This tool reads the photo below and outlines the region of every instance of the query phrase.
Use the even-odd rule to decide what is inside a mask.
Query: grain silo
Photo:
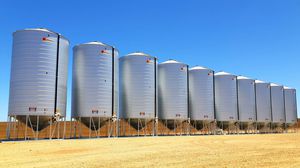
[[[188,65],[174,60],[168,60],[158,65],[158,104],[159,108],[158,113],[158,118],[164,123],[166,127],[172,130],[176,133],[179,131],[180,134],[185,133],[186,129],[187,122],[189,117],[188,114],[188,98],[189,100],[188,93]]]
[[[218,126],[222,129],[228,130],[228,132],[232,132],[237,131],[238,127],[238,110],[237,89],[237,78],[236,76],[226,72],[217,72],[219,73],[215,73],[215,107],[216,119],[218,123]]]
[[[272,122],[273,128],[280,127],[285,123],[284,100],[283,86],[272,83],[271,84],[271,102],[272,118]]]
[[[155,134],[155,119],[157,112],[157,58],[153,56],[140,52],[134,52],[120,58],[120,116],[121,120],[120,131],[121,135],[125,135],[129,131],[130,135],[135,134],[139,135],[144,134]]]
[[[199,66],[195,66],[189,70],[189,108],[191,123],[193,127],[197,130],[199,130],[211,132],[213,129],[215,124],[214,119],[215,121],[214,110],[214,71],[210,69],[203,67]]]
[[[255,125],[254,125],[256,121],[255,98],[255,80],[243,76],[239,76],[237,77],[238,97],[238,115],[240,124],[240,128],[246,131],[246,132],[253,131],[256,129]]]
[[[69,41],[64,37],[58,33],[42,28],[35,28],[33,29],[26,29],[17,31],[13,33],[13,45],[11,70],[10,91],[8,115],[10,119],[14,118],[36,131],[40,131],[66,115],[66,104],[67,82],[68,59],[69,45]]]
[[[286,124],[288,127],[292,126],[297,123],[297,106],[296,93],[296,89],[288,87],[284,87],[285,110]]]
[[[266,132],[270,131],[270,124],[272,120],[271,103],[271,94],[270,83],[259,80],[255,80],[255,88],[256,108],[256,117],[257,127],[260,132]]]
[[[113,129],[114,122],[117,117],[118,109],[118,67],[119,69],[118,60],[118,50],[113,47],[103,43],[95,41],[97,42],[90,42],[78,45],[73,48],[73,69],[72,92],[72,118],[86,125],[90,130],[94,130],[96,136],[100,136],[101,127],[107,124],[108,130]],[[110,136],[110,131],[106,134]]]

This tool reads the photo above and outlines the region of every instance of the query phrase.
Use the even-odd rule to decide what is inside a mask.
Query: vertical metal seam
[[[157,73],[156,75],[157,71],[157,69],[156,62],[157,64],[157,60],[154,56],[154,113],[155,117],[154,115],[155,118],[158,117],[157,110],[157,92],[156,94],[157,90],[157,81],[156,77],[157,79]]]
[[[214,110],[214,118],[216,121],[216,105],[215,96],[216,98],[215,93],[215,71],[213,71],[213,100],[214,108],[213,106]]]
[[[56,61],[56,68],[55,83],[55,90],[54,105],[54,116],[55,116],[57,112],[56,108],[57,110],[57,100],[58,84],[58,72],[59,64],[58,66],[59,62],[59,50],[60,44],[59,46],[60,42],[60,34],[56,34],[58,35],[57,38],[57,46]]]
[[[187,111],[188,115],[187,113],[188,117],[187,115],[188,119],[190,118],[190,114],[189,101],[189,67],[187,64]]]
[[[269,88],[270,92],[270,102],[271,116],[271,122],[273,122],[273,115],[272,102],[272,92],[271,85],[269,82],[269,84],[270,90]]]
[[[256,88],[257,84],[255,83],[255,79],[254,82],[254,87],[255,101],[255,113],[256,123],[258,118],[257,115],[257,97],[256,99],[257,93],[256,94],[257,89]]]
[[[115,82],[114,77],[115,77],[114,74],[115,68],[114,70],[115,62],[115,57],[114,59],[115,55],[114,53],[115,49],[116,48],[112,47],[112,114],[111,114],[113,118],[114,112],[114,93],[115,95],[114,89],[115,85],[114,84],[114,80]]]
[[[286,123],[287,120],[286,115],[286,111],[285,98],[285,91],[283,86],[282,90],[283,88],[283,97],[284,111],[284,119],[285,119],[284,123]]]
[[[297,92],[295,88],[294,92],[295,104],[294,103],[295,109],[295,113],[296,111],[295,117],[296,115],[296,121],[294,122],[298,122],[298,118],[297,109]]]
[[[235,76],[236,82],[236,91],[237,105],[237,121],[240,121],[240,117],[239,110],[240,112],[239,107],[239,96],[238,92],[239,86],[237,85],[239,85],[238,81],[237,76]]]

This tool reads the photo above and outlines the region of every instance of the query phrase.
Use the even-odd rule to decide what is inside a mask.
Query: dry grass
[[[247,135],[208,136],[158,137],[124,138],[81,140],[59,140],[47,141],[7,142],[0,144],[0,167],[73,167],[71,168],[80,167],[300,167],[300,133],[292,133],[290,134]]]

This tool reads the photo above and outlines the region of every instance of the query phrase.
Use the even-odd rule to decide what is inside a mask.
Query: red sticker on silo
[[[52,40],[46,37],[43,37],[42,40],[44,42],[52,42]]]
[[[152,61],[149,57],[146,61],[146,63],[152,63]]]
[[[104,49],[106,50],[101,50],[100,53],[103,54],[109,54],[108,50]]]

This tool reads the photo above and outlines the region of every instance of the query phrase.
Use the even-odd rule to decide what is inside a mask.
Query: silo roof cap
[[[284,86],[284,89],[289,90],[295,90],[295,88],[291,88],[291,87]]]
[[[255,83],[269,83],[261,80],[255,80]]]
[[[69,43],[69,40],[65,37],[59,33],[56,32],[46,28],[26,28],[24,29],[15,31],[13,34],[14,34],[18,32],[27,31],[41,31],[49,33],[57,34],[58,35],[62,38],[68,41]]]
[[[82,44],[86,44],[99,45],[108,45],[98,41],[93,41],[91,42],[84,43]]]
[[[98,41],[91,41],[93,42],[88,42],[76,45],[75,47],[77,47],[83,45],[101,45],[102,46],[113,47],[109,45]]]
[[[234,75],[227,72],[222,71],[220,72],[215,73],[216,76],[218,76],[221,75],[219,76],[224,75],[230,75],[230,76]]]
[[[270,83],[270,86],[282,86],[274,83]]]
[[[159,64],[174,64],[172,63],[179,64],[185,64],[183,63],[173,59],[168,59],[170,60],[165,61]]]
[[[157,57],[153,56],[152,56],[143,52],[142,52],[136,51],[138,52],[133,52],[126,55],[122,57],[121,58],[121,59],[128,56],[143,56],[155,58]]]
[[[125,56],[133,56],[131,55],[138,56],[151,56],[142,52],[132,52],[134,53],[130,53]]]
[[[199,66],[195,66],[189,69],[192,70],[212,70],[210,69],[205,67]]]
[[[240,79],[245,79],[254,80],[248,77],[242,76],[237,76],[237,79],[242,80]]]
[[[23,30],[29,30],[40,31],[50,32],[55,33],[57,33],[46,28],[27,28]],[[22,30],[18,30],[18,31],[22,31]]]

